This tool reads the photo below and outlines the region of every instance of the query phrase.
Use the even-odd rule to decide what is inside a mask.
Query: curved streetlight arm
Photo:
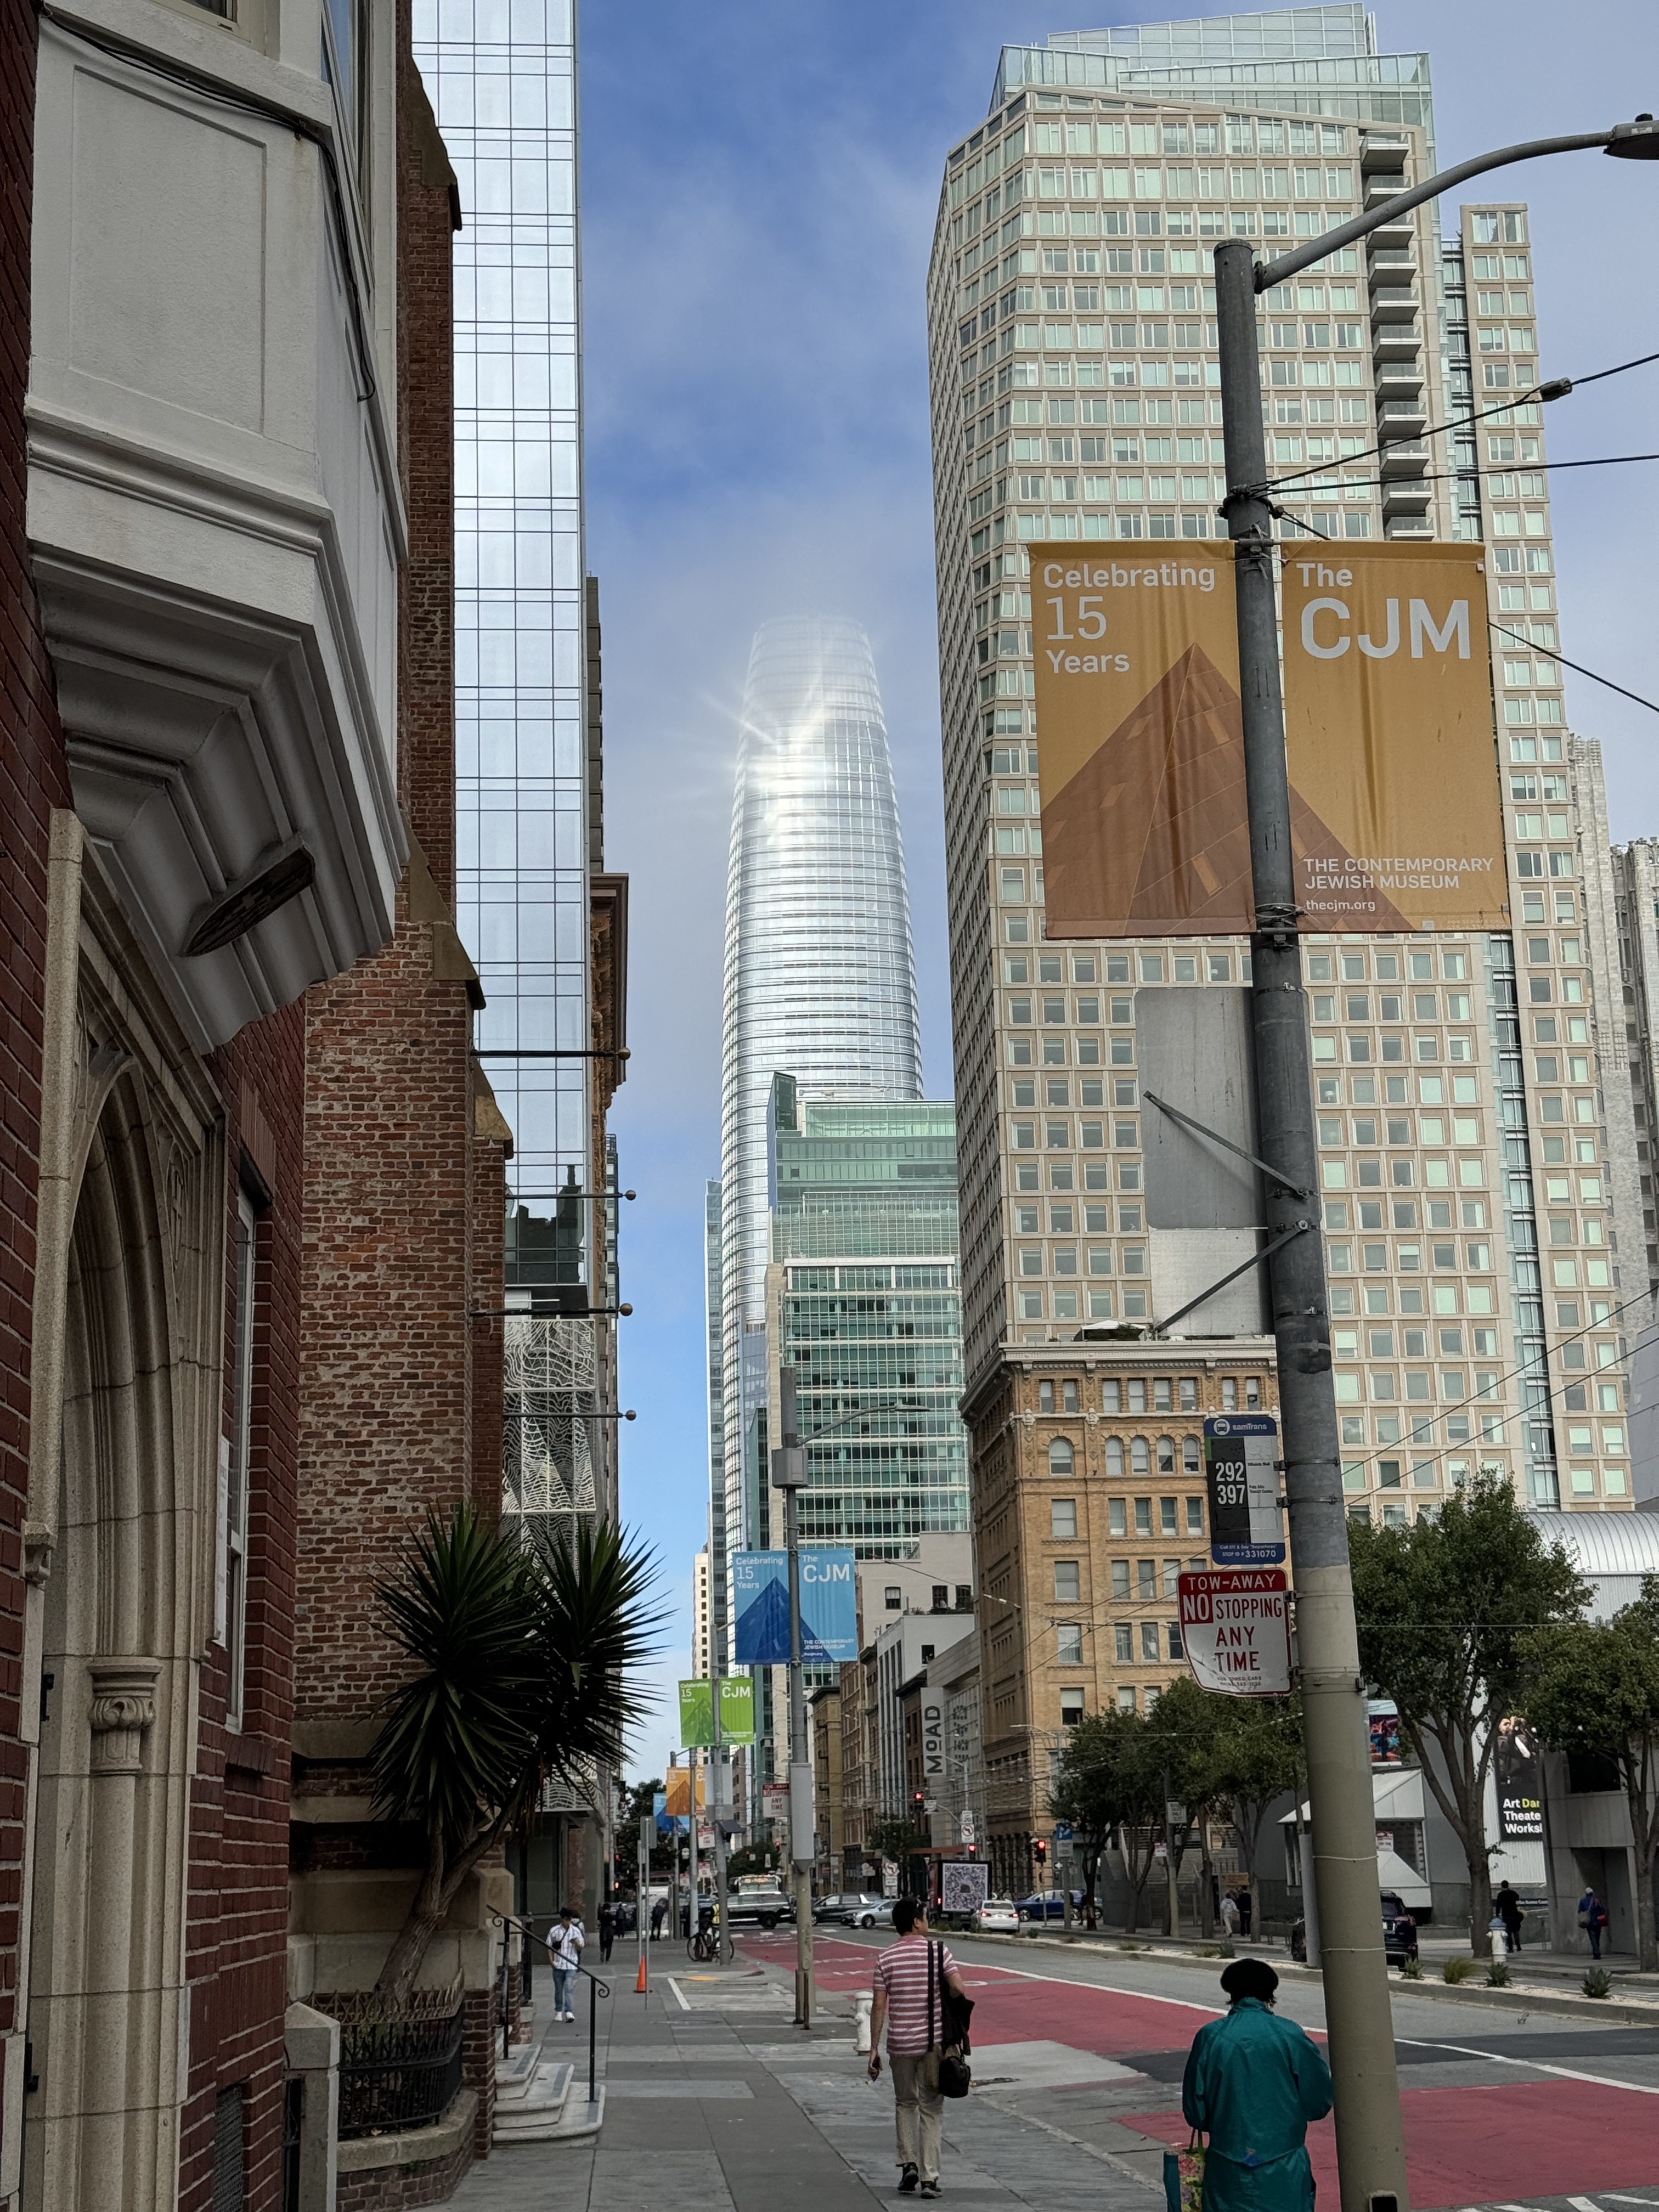
[[[1392,222],[1415,207],[1469,179],[1497,168],[1551,154],[1598,149],[1610,149],[1620,134],[1644,139],[1653,125],[1639,124],[1618,125],[1613,130],[1528,141],[1475,157],[1438,173],[1273,261],[1255,266],[1255,289],[1259,295],[1336,250]]]

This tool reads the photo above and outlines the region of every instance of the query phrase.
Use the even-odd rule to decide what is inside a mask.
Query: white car
[[[1020,1926],[1019,1916],[1012,1900],[1006,1898],[988,1898],[971,1917],[970,1926],[975,1932],[1018,1934]]]

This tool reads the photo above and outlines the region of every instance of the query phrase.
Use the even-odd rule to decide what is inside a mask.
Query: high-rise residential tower
[[[921,1060],[913,947],[896,799],[873,660],[864,630],[853,621],[808,617],[766,623],[753,641],[744,693],[731,842],[725,957],[720,1249],[725,1498],[713,1499],[712,1552],[756,1540],[764,1486],[745,1481],[745,1457],[763,1413],[766,1363],[759,1336],[745,1358],[744,1334],[763,1330],[769,1246],[768,1109],[775,1073],[788,1071],[812,1097],[902,1102],[921,1098]]]
[[[1334,227],[1435,167],[1428,57],[1381,54],[1362,7],[1332,5],[1066,34],[1001,52],[988,115],[945,159],[928,289],[967,1379],[985,1636],[985,1711],[993,1825],[1016,1857],[1042,1805],[1045,1747],[1085,1706],[1146,1700],[1170,1678],[1176,1534],[1204,1553],[1198,1432],[1204,1413],[1273,1399],[1264,1340],[1194,1340],[1226,1324],[1200,1308],[1180,1328],[1188,1346],[1129,1340],[1178,1302],[1170,1255],[1145,1215],[1140,993],[1239,988],[1250,978],[1245,939],[1052,943],[1045,936],[1031,630],[1032,556],[1055,540],[1182,544],[1224,534],[1212,242],[1244,236],[1263,258]],[[1260,301],[1267,447],[1297,532],[1348,542],[1458,537],[1487,542],[1498,744],[1509,846],[1512,935],[1304,939],[1345,1487],[1352,1513],[1403,1525],[1480,1464],[1500,1469],[1530,1504],[1619,1507],[1632,1496],[1620,1397],[1631,1291],[1647,1292],[1626,1078],[1602,1085],[1604,1061],[1624,1055],[1596,749],[1565,728],[1529,232],[1524,206],[1481,198],[1443,241],[1425,206],[1273,289]],[[1586,1374],[1596,1382],[1591,1418],[1573,1419]]]

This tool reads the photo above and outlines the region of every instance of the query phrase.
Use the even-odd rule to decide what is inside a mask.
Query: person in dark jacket
[[[1585,1930],[1589,1939],[1592,1958],[1600,1960],[1602,1932],[1607,1924],[1609,1917],[1607,1909],[1591,1885],[1586,1890],[1579,1900],[1577,1916],[1579,1923]]]
[[[1525,1916],[1518,1894],[1507,1879],[1494,1894],[1493,1902],[1494,1911],[1504,1926],[1507,1949],[1516,1953],[1521,1948],[1521,1928]]]
[[[1265,1960],[1245,1957],[1231,1964],[1220,1977],[1231,2008],[1200,2030],[1189,2052],[1182,2085],[1182,2112],[1188,2124],[1208,2136],[1203,2186],[1205,2212],[1314,2212],[1314,2180],[1305,2144],[1307,2125],[1331,2111],[1332,2079],[1322,2052],[1298,2025],[1276,2017],[1273,2009],[1279,1977]]]

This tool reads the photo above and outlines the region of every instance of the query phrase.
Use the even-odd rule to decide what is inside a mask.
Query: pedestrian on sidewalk
[[[1220,1912],[1224,1936],[1230,1941],[1238,1934],[1240,1926],[1240,1914],[1237,1899],[1232,1892],[1227,1892],[1222,1895]]]
[[[1580,1899],[1577,1910],[1578,1924],[1588,1933],[1592,1959],[1600,1960],[1601,1935],[1609,1917],[1607,1909],[1592,1887],[1589,1886]]]
[[[617,1912],[613,1904],[608,1900],[601,1906],[599,1917],[601,1962],[609,1962],[617,1929]]]
[[[586,1938],[571,1906],[562,1907],[558,1922],[550,1928],[546,1941],[555,1982],[555,2019],[574,2022],[574,1986]]]
[[[943,2098],[939,2085],[941,1990],[930,2008],[930,1991],[937,1983],[959,1998],[966,1997],[959,1971],[951,1950],[941,1942],[930,1979],[930,1942],[925,1906],[915,1898],[901,1897],[892,1909],[892,1922],[900,1940],[878,1954],[873,1975],[869,2077],[876,2081],[881,2073],[880,2039],[885,2025],[895,2096],[899,2192],[936,2198],[940,2195],[939,2164],[942,2136]]]
[[[650,1915],[650,1939],[655,1941],[660,1938],[663,1925],[668,1909],[666,1899],[659,1898],[652,1905]]]
[[[1494,1911],[1502,1921],[1505,1929],[1507,1949],[1517,1953],[1521,1948],[1521,1927],[1525,1916],[1518,1894],[1507,1878],[1493,1896]]]
[[[1182,2078],[1182,2113],[1189,2126],[1209,2135],[1203,2182],[1204,2212],[1314,2212],[1315,2185],[1305,2144],[1306,2126],[1331,2111],[1331,2076],[1322,2054],[1300,2027],[1273,2013],[1278,1976],[1265,1960],[1247,1957],[1230,1964],[1220,1978],[1231,2009],[1198,2031]]]

